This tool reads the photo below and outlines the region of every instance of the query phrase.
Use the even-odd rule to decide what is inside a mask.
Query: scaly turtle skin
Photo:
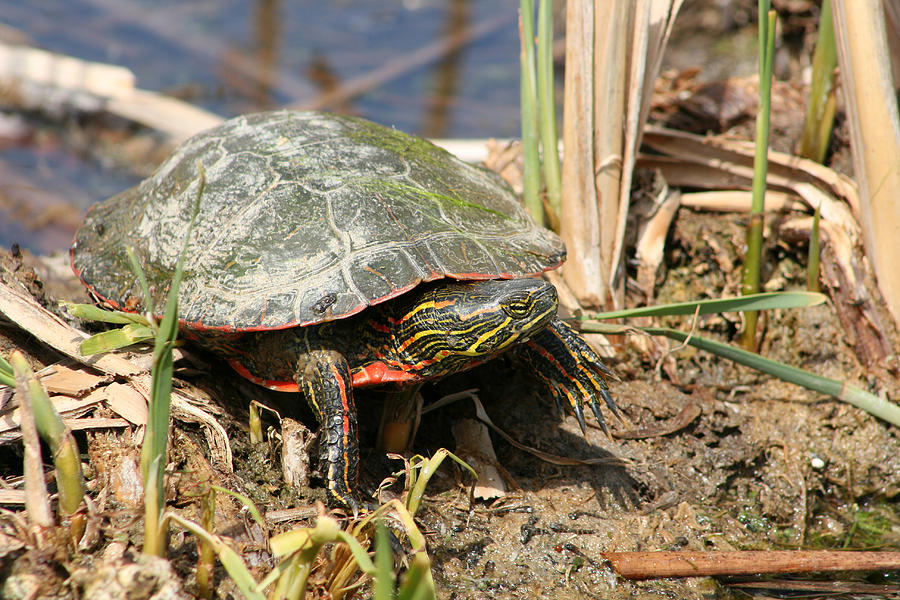
[[[187,242],[187,257],[179,298],[179,317],[183,334],[224,355],[239,373],[260,384],[282,391],[301,391],[316,414],[323,432],[322,455],[329,491],[337,502],[357,508],[358,431],[352,387],[390,383],[415,383],[467,369],[516,346],[547,383],[558,403],[569,404],[584,429],[583,406],[588,405],[602,425],[599,398],[615,411],[604,377],[612,375],[574,330],[556,318],[557,294],[551,284],[529,277],[560,265],[566,252],[559,238],[531,221],[511,191],[493,175],[462,162],[424,140],[356,118],[319,113],[282,111],[241,116],[188,140],[143,183],[90,209],[71,249],[73,268],[92,293],[107,305],[128,310],[141,309],[139,286],[124,249],[132,246],[147,277],[154,308],[163,306],[180,249]],[[191,238],[185,240],[200,184],[198,164],[203,166],[206,180]]]

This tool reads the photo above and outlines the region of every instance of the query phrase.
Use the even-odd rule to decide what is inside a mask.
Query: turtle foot
[[[551,391],[558,405],[566,404],[571,407],[579,423],[582,433],[586,432],[584,413],[585,406],[589,407],[604,432],[609,435],[608,429],[601,410],[600,399],[618,417],[622,416],[609,391],[607,379],[618,379],[614,373],[604,364],[599,356],[572,326],[555,318],[545,329],[527,342],[524,356]]]

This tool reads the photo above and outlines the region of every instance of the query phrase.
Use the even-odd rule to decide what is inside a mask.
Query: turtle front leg
[[[338,352],[327,350],[315,350],[301,355],[297,364],[295,378],[307,401],[315,413],[320,425],[320,468],[324,469],[329,493],[336,502],[349,508],[356,514],[360,508],[357,497],[359,452],[357,416],[353,397],[350,368],[345,357]]]
[[[606,424],[601,412],[598,398],[602,398],[607,406],[619,417],[619,412],[609,392],[607,378],[618,379],[615,375],[602,361],[596,353],[574,328],[559,319],[553,319],[548,326],[525,343],[524,358],[529,362],[551,390],[559,407],[565,402],[572,408],[584,434],[586,430],[583,406],[588,404],[604,432],[608,433]]]

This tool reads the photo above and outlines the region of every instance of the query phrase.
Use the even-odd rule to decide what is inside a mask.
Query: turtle
[[[353,388],[389,384],[416,384],[465,370],[512,350],[529,363],[549,388],[558,405],[568,405],[585,431],[584,407],[589,407],[605,431],[599,400],[618,415],[607,381],[615,376],[577,331],[558,317],[558,291],[539,274],[562,265],[566,250],[558,235],[534,223],[510,187],[495,174],[462,161],[430,142],[357,117],[318,112],[281,110],[239,116],[186,140],[143,182],[90,208],[70,250],[72,269],[100,304],[133,312],[146,306],[125,249],[132,248],[149,284],[150,306],[163,308],[182,247],[186,255],[178,299],[179,328],[184,336],[223,356],[243,376],[270,389],[303,394],[320,424],[320,465],[332,504],[358,509],[359,450]]]

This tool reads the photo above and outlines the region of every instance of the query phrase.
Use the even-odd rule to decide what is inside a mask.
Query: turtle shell
[[[447,277],[459,279],[519,278],[555,268],[563,261],[566,252],[558,236],[532,222],[512,191],[493,174],[467,164],[429,142],[359,118],[314,112],[278,111],[241,116],[186,140],[151,176],[138,185],[91,208],[76,236],[71,252],[73,269],[93,293],[113,306],[133,310],[140,307],[141,290],[125,250],[132,247],[148,280],[153,306],[162,310],[181,248],[188,245],[179,296],[179,317],[183,326],[226,331],[258,331],[307,325],[345,317],[405,292],[421,282]],[[198,213],[193,227],[189,228],[195,205]]]

